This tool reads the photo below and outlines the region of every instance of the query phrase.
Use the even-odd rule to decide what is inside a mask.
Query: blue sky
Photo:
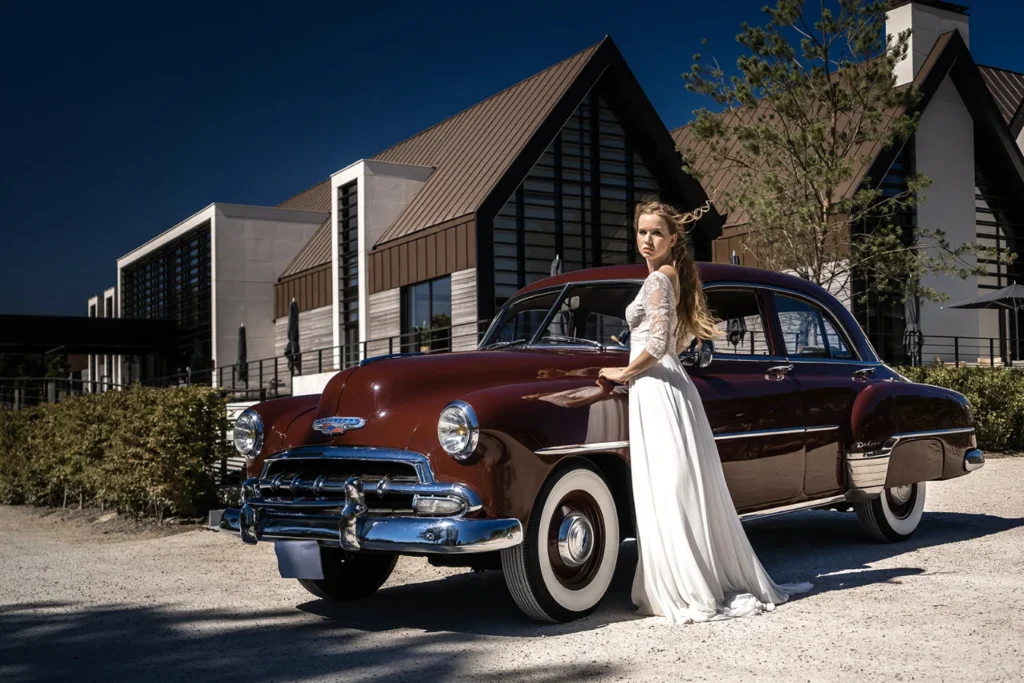
[[[88,297],[115,283],[115,259],[212,202],[273,205],[360,158],[367,157],[610,35],[669,128],[686,124],[701,101],[685,91],[681,78],[704,37],[722,63],[735,63],[740,22],[760,23],[763,0],[722,0],[716,3],[556,2],[481,3],[477,2],[381,2],[371,7],[351,3],[296,0],[291,2],[141,3],[0,3],[0,162],[3,170],[0,191],[0,313],[84,314]],[[1024,10],[1020,3],[979,0],[971,4],[971,43],[977,62],[1024,71],[1024,54],[1018,46]]]

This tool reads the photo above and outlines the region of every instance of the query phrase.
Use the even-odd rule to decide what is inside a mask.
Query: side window
[[[757,356],[770,355],[770,349],[767,338],[765,322],[756,292],[742,289],[711,289],[706,294],[709,308],[713,316],[720,321],[718,327],[720,335],[715,341],[715,353],[719,355],[734,355]]]
[[[524,297],[513,303],[504,311],[502,320],[496,325],[490,338],[486,341],[486,345],[501,342],[509,343],[514,341],[531,339],[547,316],[557,297],[558,292],[551,292],[538,295]]]
[[[855,355],[852,351],[845,337],[818,307],[808,302],[787,296],[776,294],[775,299],[781,329],[785,342],[787,354],[795,357],[845,359],[855,359]]]

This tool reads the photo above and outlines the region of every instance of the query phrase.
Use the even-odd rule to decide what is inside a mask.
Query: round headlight
[[[247,408],[236,420],[233,433],[234,444],[239,453],[247,458],[255,458],[259,453],[263,443],[263,424],[257,412]]]
[[[479,425],[474,411],[469,404],[461,401],[457,401],[450,404],[441,412],[437,427],[438,439],[443,449],[454,458],[461,460],[468,458],[476,448],[479,437]]]

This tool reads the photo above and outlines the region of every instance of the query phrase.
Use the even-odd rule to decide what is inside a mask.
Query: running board
[[[825,499],[820,499],[802,502],[739,515],[742,522],[759,520],[799,511],[814,509],[828,506],[839,503],[847,503],[849,502],[844,495],[840,495]]]

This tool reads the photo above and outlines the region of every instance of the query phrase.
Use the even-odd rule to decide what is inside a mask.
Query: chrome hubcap
[[[890,488],[890,495],[893,501],[897,505],[901,505],[907,503],[911,498],[913,491],[912,485],[903,485],[901,486]]]
[[[560,558],[567,567],[578,567],[585,563],[590,557],[594,548],[594,534],[592,524],[586,516],[578,512],[572,512],[563,519],[559,527],[557,545]]]

